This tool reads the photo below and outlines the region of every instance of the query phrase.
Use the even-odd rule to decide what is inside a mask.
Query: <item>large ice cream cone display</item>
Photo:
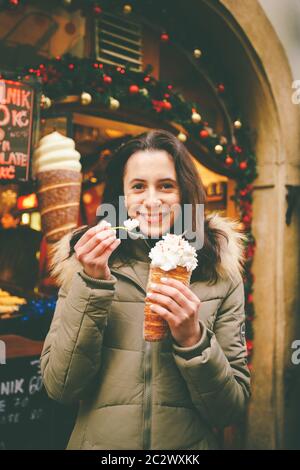
[[[80,155],[75,149],[75,144],[73,140],[62,135],[57,132],[54,132],[40,139],[39,145],[34,156],[34,170],[38,186],[38,198],[42,221],[42,228],[48,243],[53,243],[57,241],[65,234],[76,228],[78,221],[82,176],[81,172]]]
[[[176,279],[182,282],[186,285],[190,285],[190,280],[193,269],[197,266],[197,257],[195,248],[190,245],[181,235],[168,234],[163,236],[163,240],[158,241],[154,247],[150,251],[149,256],[152,260],[150,265],[149,276],[147,286],[147,293],[151,291],[151,283],[160,284],[162,277],[166,277]],[[150,306],[153,302],[146,297],[144,311],[144,329],[143,334],[145,340],[151,342],[163,340],[166,336],[168,331],[168,323],[161,317],[150,309]]]

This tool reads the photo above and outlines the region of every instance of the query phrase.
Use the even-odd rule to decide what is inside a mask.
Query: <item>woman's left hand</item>
[[[188,286],[178,280],[169,278],[164,282],[162,277],[163,284],[150,284],[151,291],[147,295],[147,299],[154,302],[151,307],[152,311],[158,314],[167,321],[173,337],[180,347],[185,347],[193,346],[201,339],[202,333],[198,313],[201,302],[197,296],[192,292]]]

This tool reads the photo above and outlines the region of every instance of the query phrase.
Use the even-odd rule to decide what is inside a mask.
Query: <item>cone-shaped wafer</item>
[[[79,211],[81,186],[82,176],[80,172],[71,170],[51,170],[37,173],[38,189],[38,195],[39,205],[42,221],[42,228],[48,243],[52,243],[58,241],[68,232],[77,227]]]
[[[58,241],[64,235],[77,227],[79,211],[81,184],[82,179],[80,159],[80,154],[75,150],[75,141],[57,132],[54,132],[43,137],[34,153],[34,162],[33,167],[38,185],[38,198],[42,221],[42,228],[46,237],[47,243],[53,243]]]
[[[155,312],[150,309],[150,305],[154,302],[146,298],[145,302],[144,313],[144,339],[149,342],[160,341],[166,337],[168,329],[168,323],[160,316]],[[163,270],[158,267],[150,266],[149,276],[147,286],[147,292],[151,292],[150,283],[161,284],[160,277],[166,277],[176,279],[182,282],[186,285],[189,285],[192,271],[187,271],[186,267],[178,266],[174,269],[167,271]]]

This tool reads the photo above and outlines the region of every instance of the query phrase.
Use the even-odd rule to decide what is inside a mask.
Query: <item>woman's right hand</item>
[[[116,231],[111,229],[111,224],[104,220],[103,219],[100,223],[86,231],[74,247],[76,257],[83,267],[86,274],[91,277],[99,279],[109,280],[111,275],[108,263],[109,256],[119,245],[121,241],[120,239],[116,239]]]

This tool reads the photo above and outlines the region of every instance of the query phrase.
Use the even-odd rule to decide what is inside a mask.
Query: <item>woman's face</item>
[[[181,196],[173,159],[166,151],[160,150],[154,150],[150,151],[138,151],[131,155],[127,162],[125,167],[123,183],[124,187],[125,203],[129,217],[139,219],[141,232],[150,237],[156,238],[168,231],[173,224],[180,210]]]

